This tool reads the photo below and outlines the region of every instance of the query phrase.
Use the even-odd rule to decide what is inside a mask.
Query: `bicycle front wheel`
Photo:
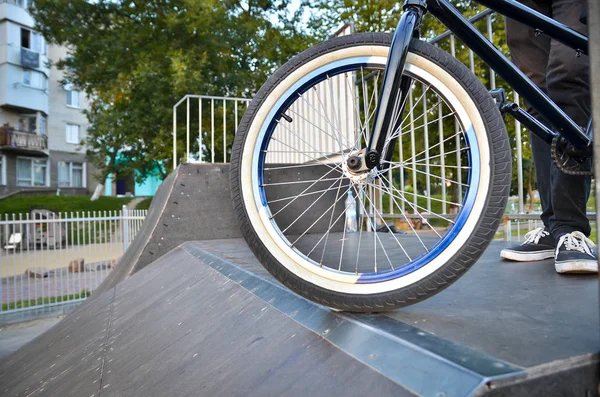
[[[338,38],[314,47],[294,58],[275,73],[260,90],[244,115],[233,148],[231,162],[231,187],[235,210],[249,246],[267,270],[285,285],[308,299],[338,309],[352,311],[377,311],[388,310],[414,303],[438,292],[460,277],[478,258],[494,235],[505,207],[511,179],[511,159],[509,142],[501,115],[487,90],[467,68],[448,54],[425,42],[415,41],[411,44],[404,73],[414,79],[405,112],[394,114],[396,130],[388,132],[386,145],[393,154],[377,168],[366,174],[354,175],[346,167],[346,159],[366,146],[391,40],[389,34],[361,34]],[[348,227],[346,204],[349,196],[355,198],[356,232]]]

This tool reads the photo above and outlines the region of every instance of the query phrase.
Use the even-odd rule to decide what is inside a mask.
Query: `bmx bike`
[[[511,180],[511,150],[502,113],[512,115],[552,147],[553,159],[563,173],[586,173],[583,165],[592,155],[592,123],[579,127],[446,0],[406,0],[395,34],[367,33],[333,38],[298,55],[277,70],[256,95],[242,118],[231,155],[231,191],[235,211],[248,244],[265,268],[284,285],[308,299],[339,310],[366,312],[390,310],[421,301],[444,289],[465,273],[477,260],[494,237],[506,206]],[[419,27],[426,11],[434,15],[540,113],[554,128],[548,128],[506,98],[503,90],[488,91],[467,67],[439,48],[419,39]],[[589,38],[513,0],[477,0],[482,5],[532,27],[572,48],[577,55],[587,54]],[[356,231],[347,226],[348,208],[357,215]]]

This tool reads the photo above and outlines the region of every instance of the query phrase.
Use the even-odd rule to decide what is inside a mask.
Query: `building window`
[[[73,107],[79,108],[79,90],[70,89],[66,91],[67,97],[67,105]]]
[[[44,90],[47,89],[47,83],[48,79],[43,73],[35,71],[29,70],[23,70],[23,78],[22,80],[24,85],[25,85]]]
[[[29,49],[31,49],[31,31],[27,29],[21,28],[21,47]]]
[[[66,141],[67,143],[78,144],[80,143],[80,138],[79,134],[80,130],[80,125],[68,124],[66,126]]]
[[[39,160],[24,158],[17,158],[17,186],[47,186],[48,176],[47,160]]]
[[[40,33],[34,32],[28,29],[21,28],[21,47],[22,47],[41,54],[46,54],[46,50],[47,46],[43,37]]]
[[[2,155],[0,155],[0,185],[6,185],[6,156]]]
[[[36,131],[36,116],[34,115],[23,115],[19,117],[18,122],[18,130],[24,132],[35,133]]]
[[[46,117],[40,114],[39,117],[39,123],[38,130],[40,135],[47,135],[47,121]]]
[[[31,85],[32,77],[32,72],[28,70],[24,70],[23,73],[23,83],[26,85]]]
[[[62,161],[58,163],[58,179],[59,187],[86,187],[85,172],[85,163],[81,163],[67,162]]]

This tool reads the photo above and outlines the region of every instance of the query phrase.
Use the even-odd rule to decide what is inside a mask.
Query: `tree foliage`
[[[172,156],[172,107],[183,95],[200,93],[244,97],[251,97],[276,67],[311,44],[313,40],[297,28],[296,17],[287,11],[289,0],[153,0],[147,1],[99,0],[95,1],[73,0],[38,0],[31,10],[41,32],[50,43],[68,46],[72,56],[57,62],[57,66],[65,70],[67,79],[88,94],[92,100],[91,107],[87,113],[90,123],[87,142],[90,156],[101,170],[101,181],[110,173],[138,170],[138,181],[157,171],[164,177]]]
[[[134,1],[114,0],[37,0],[32,11],[40,30],[50,42],[68,46],[73,56],[57,63],[67,74],[67,78],[93,98],[88,114],[90,125],[88,143],[91,157],[102,170],[101,179],[110,173],[137,170],[140,180],[157,171],[164,177],[172,160],[172,107],[185,94],[205,94],[251,98],[272,72],[295,54],[315,43],[326,39],[346,22],[352,22],[356,31],[393,31],[401,14],[401,2],[394,0],[303,0],[301,8],[292,14],[288,9],[293,0],[166,0]],[[475,71],[486,87],[503,87],[512,91],[499,77],[494,79],[489,67],[475,57],[472,65],[469,50],[457,39],[454,55]],[[233,130],[223,133],[221,126],[216,126],[214,154],[201,149],[197,140],[191,150],[203,152],[204,158],[227,159],[227,151],[233,137]],[[526,188],[533,189],[535,184],[527,133],[523,135],[523,170]],[[199,115],[198,103],[192,104],[192,112],[198,112],[190,128],[194,131],[202,130],[203,139],[210,139],[208,106],[206,101],[203,115]],[[424,39],[430,39],[445,31],[445,26],[428,14],[421,29]],[[457,0],[452,3],[466,16],[471,17],[484,9],[470,0]],[[494,18],[494,44],[507,53],[503,22]],[[234,116],[231,107],[224,110],[222,102],[214,104],[216,114],[223,114],[228,126],[234,126]],[[516,144],[514,120],[506,118],[510,139]],[[450,53],[450,41],[446,39],[436,44]],[[477,23],[477,27],[487,35],[485,20]],[[516,193],[516,161],[514,161],[513,194]],[[178,115],[179,125],[185,127],[183,113]],[[177,143],[181,154],[186,143],[182,140]]]

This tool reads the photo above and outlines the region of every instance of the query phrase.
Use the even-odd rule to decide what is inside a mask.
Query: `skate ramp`
[[[181,164],[161,184],[154,197],[143,225],[117,266],[97,289],[95,295],[106,291],[185,241],[223,239],[241,237],[241,233],[231,205],[229,182],[229,164]]]
[[[264,396],[299,395],[324,396],[347,395],[409,396],[413,395],[375,369],[356,359],[321,336],[274,307],[256,294],[258,289],[272,294],[271,298],[293,306],[299,298],[279,287],[240,269],[224,268],[227,264],[187,243],[175,249],[148,267],[89,301],[52,329],[0,363],[0,380],[2,395],[61,396]],[[335,317],[326,317],[324,310],[304,302],[298,309],[298,316],[314,316],[312,321],[335,326]]]
[[[475,318],[483,312],[480,305],[474,304],[472,318],[453,320],[476,329],[462,331],[472,335],[472,343],[456,343],[459,332],[449,326],[456,311],[448,303],[470,294],[469,288],[458,289],[444,299],[443,294],[404,310],[386,314],[358,315],[336,312],[305,300],[271,280],[252,259],[249,250],[240,249],[240,240],[233,239],[214,248],[210,241],[184,243],[117,285],[89,300],[56,326],[0,363],[0,382],[3,396],[171,396],[187,395],[210,396],[330,396],[334,395],[353,396],[512,396],[597,395],[598,373],[597,342],[569,341],[562,350],[543,351],[544,342],[549,336],[540,329],[539,339],[516,343],[520,335],[527,335],[528,329],[511,332],[513,342],[486,338],[478,323],[487,324],[487,329],[513,327],[520,322],[506,318],[503,325],[491,318]],[[447,312],[433,324],[424,324],[422,316],[433,308],[445,307]],[[566,339],[586,334],[586,330],[571,328],[564,331]],[[482,275],[468,273],[465,283],[471,283]],[[578,345],[577,356],[569,357],[569,348]],[[518,354],[519,349],[533,357],[529,362]],[[532,310],[515,308],[515,315],[528,313]],[[569,321],[560,312],[555,321]],[[549,347],[558,340],[550,338],[545,343]]]

